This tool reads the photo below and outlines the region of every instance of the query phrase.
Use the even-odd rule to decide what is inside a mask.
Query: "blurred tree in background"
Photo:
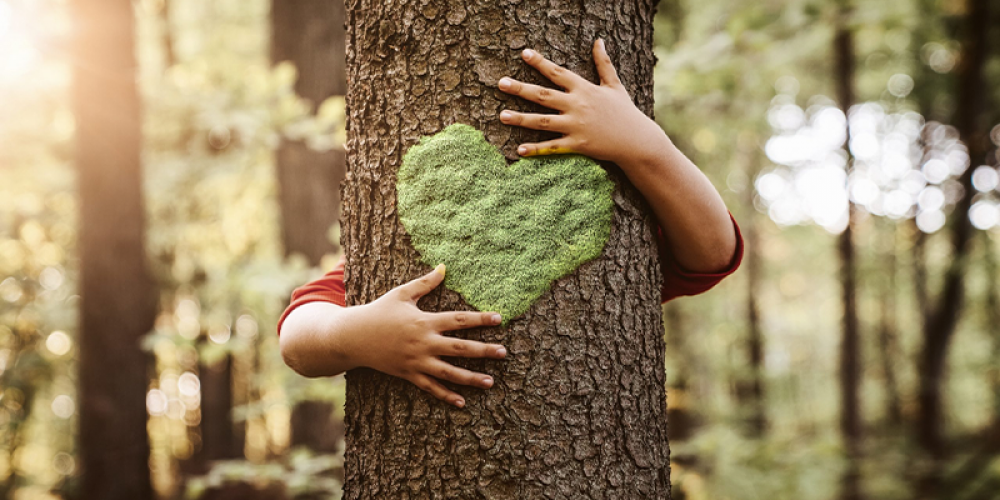
[[[710,175],[742,227],[747,241],[745,268],[708,294],[666,304],[667,377],[675,499],[832,499],[852,491],[864,499],[994,499],[1000,497],[1000,199],[997,149],[1000,144],[1000,10],[997,0],[851,0],[767,0],[756,2],[661,0],[656,21],[656,116],[675,142]],[[106,411],[87,389],[89,358],[109,370],[139,346],[151,356],[146,372],[109,383],[142,387],[144,393],[111,403],[145,410],[150,466],[115,469],[119,484],[149,482],[157,498],[340,498],[341,456],[293,448],[292,410],[303,401],[327,401],[338,423],[345,397],[342,382],[298,378],[280,362],[274,326],[291,290],[337,262],[336,167],[323,167],[343,153],[344,111],[334,64],[318,46],[338,43],[332,2],[282,2],[310,22],[272,16],[271,0],[137,0],[131,3],[48,0],[0,0],[0,446],[0,497],[18,499],[83,498],[88,484],[80,475],[100,434],[87,434],[90,411]],[[144,312],[89,304],[88,263],[94,258],[88,202],[124,208],[97,217],[94,229],[116,241],[132,232],[132,247],[99,246],[96,258],[113,259],[104,284],[116,300],[143,302],[134,261],[136,228],[145,225],[145,255],[156,301],[148,332],[131,332],[126,316]],[[78,82],[109,77],[101,65],[127,52],[127,42],[104,49],[85,40],[125,32],[131,5],[138,112],[128,111],[127,78],[83,90]],[[310,179],[324,209],[294,208],[281,193],[291,186],[279,165],[296,155],[323,173],[291,175],[292,180]],[[846,300],[853,299],[857,316],[855,364],[841,369]],[[855,284],[844,283],[838,249],[850,219]],[[87,195],[88,172],[115,174],[106,181],[124,191]],[[111,7],[122,13],[103,33],[76,31]],[[843,97],[843,60],[852,58],[853,99]],[[116,344],[88,354],[92,329]],[[111,328],[89,326],[90,307],[114,321]],[[840,423],[849,413],[858,437],[845,440]],[[849,410],[839,393],[853,384],[857,405]],[[427,0],[422,5],[447,11],[448,1]],[[290,244],[292,230],[311,242]],[[128,118],[141,116],[141,136]]]

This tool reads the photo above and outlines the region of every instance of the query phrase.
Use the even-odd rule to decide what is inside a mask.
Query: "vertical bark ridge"
[[[502,343],[509,349],[508,360],[449,360],[458,365],[495,375],[495,387],[487,391],[454,386],[468,401],[464,410],[436,401],[407,382],[365,368],[348,372],[346,498],[583,499],[669,498],[669,450],[666,437],[663,334],[659,301],[660,277],[652,217],[640,195],[615,166],[606,165],[616,183],[612,236],[602,255],[559,281],[523,316],[506,327],[453,332],[460,337]],[[547,139],[547,134],[502,125],[496,117],[503,108],[540,112],[544,108],[500,93],[495,86],[502,75],[551,86],[520,60],[520,49],[531,47],[592,81],[597,81],[590,48],[595,38],[604,37],[623,80],[643,112],[652,112],[652,1],[643,0],[608,3],[591,0],[551,0],[543,5],[525,1],[389,0],[353,0],[348,2],[348,173],[344,187],[343,242],[347,251],[347,299],[350,306],[370,302],[394,287],[427,272],[397,219],[395,176],[407,147],[454,122],[463,122],[478,128],[512,161],[518,144]],[[426,310],[470,309],[456,293],[439,288],[419,303]]]

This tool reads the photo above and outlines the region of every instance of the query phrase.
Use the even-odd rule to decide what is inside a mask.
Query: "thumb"
[[[444,280],[445,274],[445,264],[439,264],[433,271],[421,277],[411,281],[399,287],[402,297],[406,300],[415,302],[435,288]]]

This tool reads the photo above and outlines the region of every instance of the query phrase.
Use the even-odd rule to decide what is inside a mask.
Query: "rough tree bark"
[[[856,209],[853,203],[848,202],[848,223],[838,240],[838,254],[841,266],[840,277],[842,288],[843,322],[839,370],[841,394],[841,412],[840,425],[843,445],[848,462],[841,487],[840,498],[844,500],[856,500],[862,498],[860,483],[860,468],[858,463],[861,453],[861,423],[859,390],[861,374],[860,357],[860,338],[856,298],[856,271],[853,229]],[[834,40],[836,83],[838,99],[846,117],[855,99],[854,84],[855,58],[852,28],[849,24],[852,11],[850,0],[841,0],[838,15],[838,22]],[[851,173],[853,158],[848,147],[847,172]],[[850,132],[847,128],[847,137],[849,142]]]
[[[667,442],[663,330],[659,297],[659,271],[653,217],[639,194],[615,166],[607,165],[616,185],[612,235],[602,255],[558,282],[529,311],[506,327],[464,331],[456,335],[505,344],[510,353],[505,361],[456,360],[457,364],[495,375],[495,387],[485,391],[456,386],[468,402],[463,410],[436,401],[407,382],[367,369],[348,372],[345,499],[393,498],[532,499],[669,499],[669,450]],[[423,135],[434,133],[457,121],[475,126],[512,161],[519,143],[548,135],[501,125],[497,116],[503,108],[538,110],[542,108],[499,93],[495,84],[504,75],[550,85],[520,60],[520,49],[531,47],[592,81],[597,81],[590,50],[595,39],[603,36],[624,82],[641,110],[651,114],[653,99],[652,23],[655,0],[453,1],[349,0],[348,5],[348,171],[344,189],[343,241],[348,258],[346,270],[347,300],[351,306],[370,302],[394,287],[431,270],[421,263],[397,217],[395,176],[405,151]],[[419,304],[427,310],[469,309],[456,293],[439,288]]]
[[[345,154],[341,148],[326,152],[311,151],[303,142],[283,140],[277,152],[277,170],[282,221],[282,238],[286,254],[304,254],[311,264],[318,265],[325,254],[335,252],[337,248],[328,238],[329,228],[338,221],[340,209],[339,186],[344,176]],[[272,38],[271,53],[273,63],[292,61],[299,72],[295,92],[317,106],[330,97],[346,94],[345,59],[344,0],[273,0],[271,7]],[[343,434],[342,426],[333,420],[333,404],[325,401],[302,401],[293,408],[291,420],[291,446],[308,446],[315,452],[332,453],[336,451]]]
[[[73,100],[77,126],[76,154],[81,212],[79,232],[80,258],[80,401],[79,458],[82,469],[80,497],[110,500],[139,500],[153,498],[148,466],[149,450],[146,427],[147,354],[140,349],[139,339],[152,329],[156,308],[156,287],[148,269],[144,247],[144,207],[142,195],[140,151],[141,134],[139,97],[136,89],[132,5],[129,0],[75,0],[70,3],[75,24]]]

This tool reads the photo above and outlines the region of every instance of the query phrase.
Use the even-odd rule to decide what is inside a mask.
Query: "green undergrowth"
[[[582,264],[599,256],[610,235],[613,183],[600,165],[591,159],[581,155],[559,155],[525,158],[509,166],[501,153],[486,141],[481,132],[468,125],[453,124],[434,136],[423,138],[405,154],[397,185],[400,218],[423,262],[432,267],[443,262],[447,267],[445,286],[461,294],[468,303],[479,310],[501,312],[505,324],[524,313],[558,279],[571,273]]]

